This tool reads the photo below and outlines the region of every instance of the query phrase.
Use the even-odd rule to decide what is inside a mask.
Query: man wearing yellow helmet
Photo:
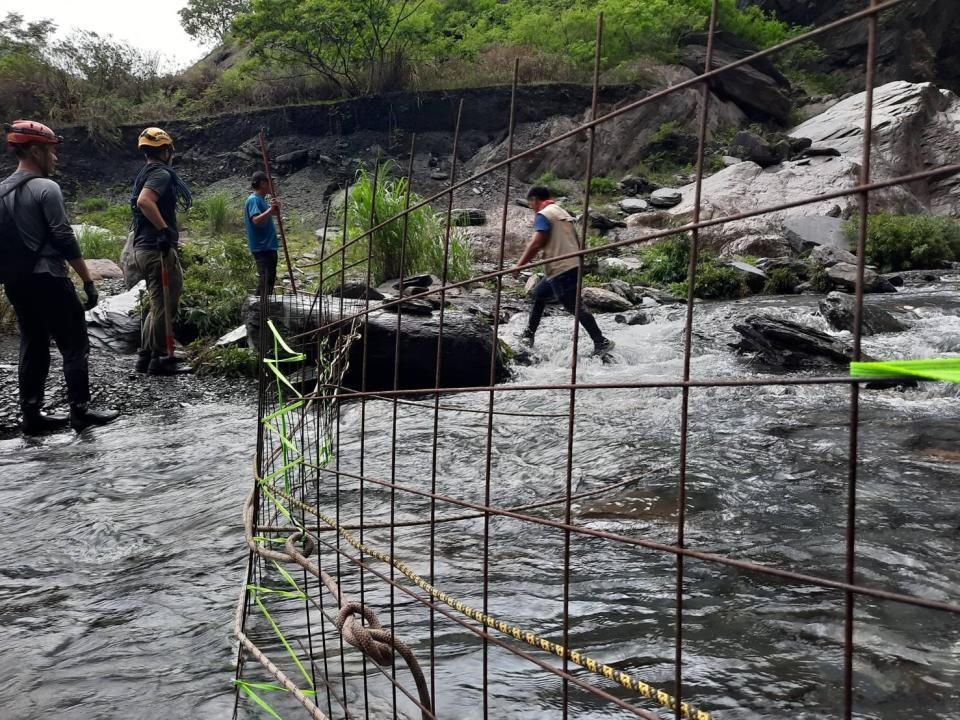
[[[134,181],[131,202],[134,238],[133,243],[135,263],[145,279],[150,299],[150,310],[143,324],[140,350],[136,367],[137,371],[160,375],[177,373],[176,359],[166,353],[166,312],[175,315],[183,284],[183,275],[177,254],[179,237],[177,225],[177,210],[186,211],[191,205],[191,195],[189,189],[172,167],[174,148],[172,137],[161,128],[149,127],[139,135],[138,148],[145,155],[146,163]],[[166,299],[162,280],[162,269],[165,262],[169,280]]]

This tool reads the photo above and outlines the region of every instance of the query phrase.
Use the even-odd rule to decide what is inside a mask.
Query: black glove
[[[160,230],[160,234],[158,238],[158,248],[161,254],[164,256],[168,255],[171,249],[175,248],[178,237],[178,233],[170,227],[166,227]]]
[[[83,288],[87,300],[84,306],[85,310],[90,310],[97,306],[99,297],[94,281],[90,280],[84,283]]]

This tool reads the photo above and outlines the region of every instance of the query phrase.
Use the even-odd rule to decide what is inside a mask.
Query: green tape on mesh
[[[942,358],[940,359],[910,360],[875,362],[851,362],[850,367],[850,375],[854,377],[902,377],[906,376],[929,380],[956,383],[960,383],[960,358]]]

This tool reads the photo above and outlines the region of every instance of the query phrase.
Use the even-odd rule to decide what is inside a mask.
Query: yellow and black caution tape
[[[298,499],[277,485],[271,485],[272,491],[303,510],[310,513],[335,530],[351,545],[359,551],[394,567],[432,597],[460,613],[482,624],[538,649],[568,660],[586,669],[660,704],[664,708],[676,710],[676,697],[626,673],[615,669],[575,650],[568,650],[561,645],[473,608],[432,585],[403,562],[377,549],[360,542],[355,536],[317,508]],[[712,720],[710,714],[683,701],[680,706],[682,716],[688,720]]]

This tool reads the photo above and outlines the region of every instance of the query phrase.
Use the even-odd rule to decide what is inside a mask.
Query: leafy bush
[[[648,283],[662,286],[683,281],[687,278],[689,261],[689,240],[684,236],[669,236],[652,245],[648,246],[641,251],[641,256],[645,264],[643,275]]]
[[[591,178],[590,187],[591,194],[597,196],[608,196],[613,195],[618,192],[618,182],[612,178],[601,176]]]
[[[743,275],[733,268],[714,264],[712,260],[707,259],[703,262],[698,263],[696,272],[694,296],[703,299],[732,299],[744,297],[750,292]],[[679,297],[686,297],[689,289],[686,280],[669,285],[668,290],[673,294]]]
[[[203,347],[201,342],[194,342],[189,347],[191,354],[191,364],[198,375],[209,375],[230,378],[257,377],[258,361],[256,354],[247,348],[237,347]]]
[[[773,295],[790,294],[794,293],[799,281],[795,273],[788,268],[775,268],[768,273],[768,277],[763,289],[763,293],[767,295]]]
[[[371,238],[363,238],[349,247],[349,256],[352,262],[369,262],[373,284],[379,284],[386,280],[426,272],[439,276],[443,273],[446,233],[442,222],[429,206],[424,206],[409,213],[406,220],[402,217],[373,232]],[[389,178],[391,165],[387,163],[381,166],[375,197],[373,191],[372,178],[362,169],[351,192],[348,210],[351,227],[350,237],[355,238],[404,210],[407,190],[407,180]],[[471,259],[469,251],[458,230],[450,229],[447,276],[449,281],[464,280],[471,276]],[[418,203],[421,199],[412,193],[410,205]],[[404,248],[404,229],[406,223],[407,239]],[[358,270],[366,272],[362,264]]]
[[[126,238],[119,238],[108,232],[83,224],[76,236],[84,258],[101,258],[108,259],[118,262]]]
[[[555,187],[559,180],[558,176],[552,171],[546,171],[534,179],[531,184],[544,186],[554,192]]]
[[[944,262],[960,258],[960,224],[951,218],[926,215],[895,215],[888,212],[869,216],[867,230],[866,259],[868,263],[877,267],[883,272],[902,270],[936,268]],[[845,231],[852,241],[858,236],[859,218],[854,217],[845,224]]]
[[[811,269],[809,275],[809,281],[811,288],[817,292],[826,293],[830,291],[833,286],[828,274],[826,268],[823,264],[818,262]]]
[[[245,244],[217,238],[202,245],[193,245],[185,249],[181,256],[184,272],[184,288],[180,303],[179,323],[182,334],[187,337],[217,338],[241,324],[244,304],[247,296],[256,286],[255,266]]]

